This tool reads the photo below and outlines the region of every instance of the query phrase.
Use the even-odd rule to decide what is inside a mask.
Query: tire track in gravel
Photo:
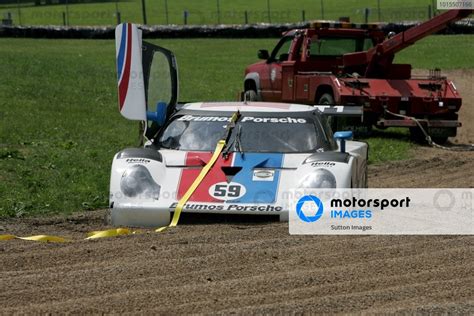
[[[329,311],[332,306],[329,299],[346,302],[359,301],[361,310],[369,307],[366,296],[376,295],[378,304],[386,303],[388,292],[400,299],[406,299],[405,292],[416,294],[420,286],[430,283],[457,284],[450,290],[462,303],[467,293],[472,299],[472,291],[467,286],[473,279],[459,278],[467,270],[473,271],[472,250],[472,239],[467,237],[341,237],[305,238],[288,236],[283,223],[263,226],[282,235],[281,243],[288,247],[275,247],[275,237],[255,243],[251,241],[252,235],[242,238],[247,245],[241,250],[219,246],[218,232],[226,229],[226,225],[218,225],[210,244],[197,243],[201,256],[180,257],[181,252],[161,255],[160,249],[176,245],[176,234],[163,234],[160,238],[163,244],[155,250],[150,249],[156,242],[156,235],[145,235],[93,242],[79,242],[74,245],[65,245],[55,256],[68,258],[75,263],[71,267],[66,260],[54,267],[54,258],[46,257],[52,252],[46,248],[39,251],[33,261],[29,251],[16,254],[20,261],[31,261],[35,268],[28,271],[17,270],[15,262],[10,266],[3,265],[0,279],[10,293],[0,295],[0,301],[4,302],[2,312],[96,312],[102,310],[129,312],[143,310],[166,313],[172,310],[185,313],[193,311],[211,312],[220,310],[228,312],[247,310],[257,312],[286,311],[313,308],[319,311]],[[79,255],[81,246],[91,244],[104,252],[86,255],[83,265],[70,256],[71,251]],[[227,229],[223,242],[238,246],[240,237]],[[191,226],[181,227],[180,239],[191,240],[188,235],[195,236]],[[287,300],[301,295],[319,298],[316,305],[309,304],[311,300]],[[335,311],[346,312],[354,310],[352,304],[341,304]],[[448,295],[438,285],[436,297]],[[30,305],[19,308],[26,296]],[[23,243],[33,248],[38,244]],[[147,306],[139,307],[147,300]],[[131,243],[135,248],[129,249]]]

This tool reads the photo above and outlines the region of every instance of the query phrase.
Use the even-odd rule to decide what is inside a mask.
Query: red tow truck
[[[364,127],[370,129],[373,125],[380,128],[393,127],[409,127],[414,137],[419,138],[421,132],[412,117],[416,118],[436,142],[443,143],[450,137],[455,136],[457,128],[461,125],[457,115],[462,103],[462,99],[454,83],[441,75],[439,70],[430,71],[430,75],[423,78],[413,78],[411,64],[394,64],[393,60],[396,53],[425,37],[446,28],[448,24],[469,16],[473,10],[450,10],[403,32],[386,36],[378,24],[355,24],[347,22],[313,22],[309,28],[291,30],[285,33],[271,53],[266,50],[259,50],[258,58],[265,60],[248,66],[245,71],[243,98],[247,100],[275,101],[280,102],[326,105],[340,105],[360,107],[360,116],[345,125]]]

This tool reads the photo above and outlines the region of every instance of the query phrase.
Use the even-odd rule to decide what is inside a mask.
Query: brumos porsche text
[[[228,204],[221,205],[209,204],[195,204],[189,203],[184,205],[184,209],[189,211],[193,210],[198,211],[237,211],[260,212],[279,212],[283,210],[281,206],[265,205],[250,205]],[[170,205],[170,209],[175,209],[178,203],[174,203]]]
[[[302,124],[307,123],[306,119],[302,118],[282,117],[273,117],[269,118],[263,117],[258,117],[246,116],[241,119],[241,122],[265,123],[277,123]],[[192,121],[215,122],[228,122],[232,119],[230,117],[210,116],[202,116],[184,115],[177,120],[180,121]]]

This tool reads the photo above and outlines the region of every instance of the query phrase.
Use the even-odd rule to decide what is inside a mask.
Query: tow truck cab
[[[343,61],[343,55],[348,53],[365,51],[384,40],[384,34],[381,30],[374,27],[370,29],[328,29],[315,27],[313,28],[292,30],[285,33],[270,54],[265,50],[260,50],[258,56],[264,61],[248,66],[245,72],[246,78],[244,85],[245,91],[254,90],[258,99],[269,101],[279,101],[287,102],[302,101],[309,104],[315,104],[323,94],[331,92],[335,83],[336,76],[342,76],[344,72]],[[308,75],[318,75],[318,80],[314,82],[316,89],[310,89]],[[364,73],[363,66],[353,67],[353,72]],[[339,97],[332,92],[333,96]],[[319,92],[315,93],[319,87]]]
[[[386,36],[379,24],[355,24],[344,22],[313,22],[310,28],[292,30],[285,33],[270,54],[267,50],[259,50],[258,56],[262,61],[248,66],[245,71],[243,99],[308,104],[357,106],[362,108],[363,115],[352,123],[368,128],[373,125],[383,128],[393,126],[410,127],[416,139],[417,123],[409,118],[415,117],[438,142],[444,142],[449,137],[455,136],[457,128],[461,126],[457,114],[462,104],[462,99],[453,82],[442,76],[439,70],[433,71],[426,77],[412,77],[412,68],[410,64],[393,64],[395,54],[419,40],[470,14],[471,10],[450,10],[403,32]]]

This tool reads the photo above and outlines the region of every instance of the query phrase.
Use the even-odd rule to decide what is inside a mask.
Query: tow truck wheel
[[[424,134],[420,129],[419,127],[411,127],[410,130],[410,139],[414,142],[421,144],[427,144],[426,138]],[[437,144],[442,145],[446,143],[448,139],[448,136],[434,136],[430,135],[433,142]]]
[[[244,100],[249,101],[259,101],[258,94],[253,90],[246,90],[244,96]]]
[[[437,144],[442,145],[446,144],[447,140],[448,142],[448,137],[432,137],[433,142],[435,142]]]
[[[324,93],[320,98],[318,102],[318,104],[323,105],[333,105],[334,103],[334,99],[332,95],[328,93]]]
[[[419,127],[410,127],[410,138],[413,142],[421,144],[422,143],[426,143],[425,137],[423,133],[420,129]]]

